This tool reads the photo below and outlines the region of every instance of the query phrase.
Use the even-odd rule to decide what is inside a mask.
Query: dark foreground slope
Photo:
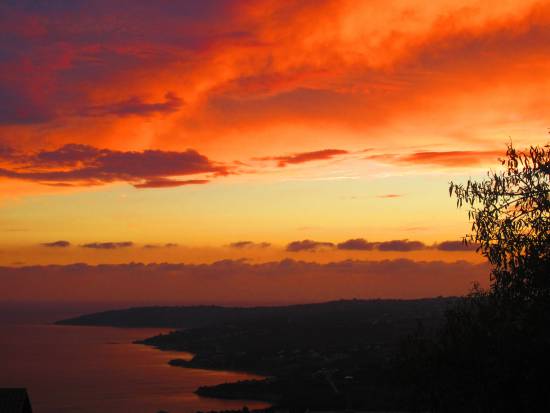
[[[398,386],[400,367],[394,364],[394,357],[403,339],[421,325],[428,331],[440,323],[445,310],[457,300],[453,298],[435,298],[418,300],[344,300],[325,303],[274,307],[234,308],[210,306],[184,307],[151,307],[99,313],[59,322],[65,324],[126,326],[151,326],[184,328],[171,333],[148,338],[139,343],[163,349],[188,351],[196,354],[192,360],[171,360],[172,365],[185,367],[248,371],[270,376],[264,380],[222,384],[214,387],[202,387],[197,390],[198,395],[226,398],[268,400],[280,406],[300,406],[312,408],[339,408],[348,407],[376,409],[394,409],[402,407],[407,389]]]

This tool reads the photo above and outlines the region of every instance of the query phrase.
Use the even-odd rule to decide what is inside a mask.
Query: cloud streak
[[[91,249],[110,250],[124,248],[126,248],[134,246],[134,243],[129,241],[124,241],[126,242],[97,242],[82,244],[81,247]]]
[[[242,241],[237,241],[237,242],[230,243],[228,246],[231,248],[237,249],[258,248],[267,248],[271,246],[271,243],[265,242]]]
[[[64,240],[58,240],[60,241],[56,241],[47,243],[42,243],[41,245],[45,247],[54,248],[65,248],[70,246],[72,244],[68,241]]]
[[[256,160],[269,161],[277,161],[278,167],[285,167],[291,164],[300,164],[315,161],[332,159],[338,156],[349,154],[349,152],[345,150],[337,149],[326,149],[322,150],[298,153],[282,156],[256,158]]]
[[[411,165],[432,165],[453,168],[488,164],[497,162],[499,157],[504,156],[504,151],[433,151],[417,152],[403,155],[385,154],[371,155],[365,159],[385,163]]]
[[[290,242],[286,247],[286,251],[291,252],[313,251],[317,251],[324,248],[331,248],[335,245],[331,242],[323,242],[307,239],[303,240]]]
[[[178,246],[178,244],[174,243],[167,243],[163,244],[146,244],[142,247],[148,249],[167,248],[173,248]]]

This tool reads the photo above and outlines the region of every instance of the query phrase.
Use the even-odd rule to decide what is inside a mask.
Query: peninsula
[[[58,324],[130,327],[173,327],[175,331],[141,340],[135,343],[153,346],[161,350],[187,351],[195,354],[192,359],[174,359],[169,362],[174,366],[192,368],[246,371],[266,376],[262,379],[197,388],[197,393],[202,396],[235,399],[248,399],[270,401],[278,406],[345,407],[376,409],[399,409],[405,397],[409,398],[406,386],[401,385],[403,369],[399,364],[398,352],[407,336],[420,329],[427,331],[434,329],[442,319],[445,310],[458,299],[453,297],[412,300],[344,300],[315,304],[263,307],[186,306],[178,307],[145,307],[96,313],[58,322]]]

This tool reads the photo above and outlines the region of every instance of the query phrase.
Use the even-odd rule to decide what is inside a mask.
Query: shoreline
[[[323,304],[242,310],[216,308],[215,323],[210,308],[194,307],[162,308],[142,308],[86,315],[72,320],[71,324],[116,324],[124,322],[131,324],[158,319],[159,323],[175,325],[193,319],[193,325],[186,328],[172,327],[170,332],[135,340],[132,344],[138,344],[171,353],[163,362],[172,367],[209,371],[241,373],[245,378],[226,377],[205,385],[195,384],[194,393],[201,397],[245,403],[254,401],[270,406],[308,406],[312,408],[340,408],[352,402],[355,406],[370,410],[399,410],[408,396],[408,389],[401,385],[399,359],[395,356],[405,338],[421,325],[429,332],[437,327],[445,311],[458,298],[454,297],[436,297],[431,299],[415,300],[342,300]]]
[[[244,373],[255,377],[250,379],[233,382],[226,382],[208,386],[200,386],[193,392],[201,397],[205,397],[225,400],[265,402],[271,405],[277,401],[275,397],[263,397],[259,395],[251,393],[247,393],[244,399],[237,395],[216,393],[218,394],[207,394],[219,386],[228,384],[233,385],[241,385],[245,383],[262,382],[273,378],[273,376],[266,372],[254,371],[247,369],[243,369],[233,368],[229,370],[225,368],[208,365],[204,365],[199,363],[193,364],[196,354],[184,349],[164,348],[158,345],[148,344],[138,340],[131,344],[148,346],[160,351],[181,352],[191,354],[192,358],[188,360],[177,358],[169,360],[167,364],[172,367],[199,370],[235,373]],[[204,389],[209,389],[205,393]]]
[[[226,368],[200,364],[194,361],[198,353],[194,353],[191,351],[184,349],[179,349],[167,347],[163,347],[158,345],[145,343],[141,340],[135,340],[132,344],[148,346],[160,351],[186,353],[193,356],[188,360],[181,358],[170,359],[167,364],[171,366],[176,367],[222,372],[228,372],[243,373],[259,377],[262,379],[267,379],[274,376],[269,372],[265,371],[235,368],[227,369]]]
[[[274,395],[269,396],[241,390],[236,392],[227,392],[217,390],[225,385],[236,386],[250,385],[252,383],[266,382],[275,377],[267,372],[255,371],[248,369],[231,368],[230,370],[226,368],[209,365],[205,365],[194,361],[197,354],[184,349],[179,349],[161,346],[144,342],[145,340],[136,340],[131,344],[142,345],[161,351],[180,352],[189,354],[192,356],[189,360],[177,358],[169,360],[167,364],[172,367],[199,370],[235,373],[244,373],[255,377],[250,379],[231,382],[225,382],[211,385],[200,386],[192,392],[200,397],[212,398],[222,400],[243,401],[245,406],[247,401],[258,402],[264,402],[270,405],[265,409],[270,408],[278,401],[278,397]]]
[[[248,379],[230,382],[223,382],[212,385],[200,385],[191,392],[199,397],[204,398],[242,402],[242,406],[246,406],[250,402],[261,402],[269,405],[260,409],[252,409],[249,411],[263,411],[272,407],[274,401],[255,397],[251,395],[248,397],[236,397],[217,395],[208,395],[201,392],[201,389],[208,388],[214,388],[220,385],[264,380],[268,377],[257,372],[234,369],[215,368],[207,366],[197,365],[185,365],[172,362],[178,360],[184,363],[187,361],[191,363],[197,354],[186,350],[166,347],[150,344],[144,342],[147,338],[129,341],[123,344],[140,345],[162,352],[186,353],[190,355],[189,361],[181,358],[171,359],[165,363],[172,367],[177,367],[192,370],[212,371],[231,374],[236,373],[246,374],[254,377]],[[55,322],[37,323],[46,326],[69,327],[94,327],[102,329],[107,328],[126,330],[148,330],[152,329],[159,330],[163,330],[162,335],[176,330],[167,328],[151,327],[108,326],[76,324],[63,324]],[[114,342],[108,344],[122,344],[119,342]]]

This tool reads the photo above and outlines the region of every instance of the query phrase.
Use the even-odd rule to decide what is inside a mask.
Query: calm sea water
[[[173,358],[191,357],[187,353],[164,352],[146,346],[131,344],[133,340],[143,338],[167,331],[162,329],[127,329],[96,327],[55,326],[50,322],[85,312],[76,310],[63,312],[63,308],[38,308],[0,305],[0,387],[27,387],[35,413],[155,413],[162,409],[172,413],[194,412],[198,410],[220,410],[238,408],[246,405],[250,408],[265,407],[263,403],[247,401],[226,401],[199,397],[192,392],[199,386],[254,378],[254,376],[241,373],[212,371],[171,367],[166,363]]]

